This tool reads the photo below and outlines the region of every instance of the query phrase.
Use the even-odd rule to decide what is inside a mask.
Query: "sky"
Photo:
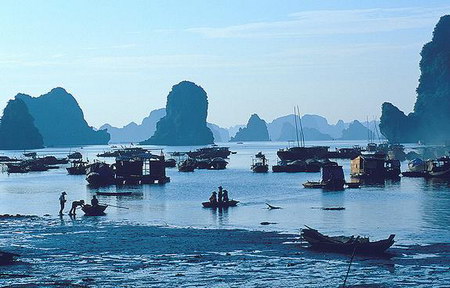
[[[382,102],[392,102],[407,113],[413,109],[419,74],[420,49],[431,40],[433,28],[441,16],[450,13],[450,1],[386,0],[321,1],[293,0],[267,1],[263,0],[143,1],[130,0],[126,1],[103,0],[91,1],[37,1],[3,0],[0,11],[0,108],[4,108],[8,100],[20,92],[39,97],[55,87],[63,87],[77,99],[89,124],[98,127],[105,123],[121,127],[132,121],[139,123],[154,109],[165,107],[167,95],[172,86],[184,80],[193,81],[207,91],[209,104],[208,121],[226,127],[245,123],[253,112],[267,121],[291,113],[294,105],[298,105],[302,114],[317,114],[325,117],[331,122],[380,117]]]

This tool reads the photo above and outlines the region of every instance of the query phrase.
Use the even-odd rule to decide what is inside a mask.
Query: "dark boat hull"
[[[268,165],[255,165],[252,167],[252,171],[256,173],[267,173],[269,169]]]
[[[85,216],[100,216],[105,215],[105,211],[107,207],[107,205],[100,205],[96,206],[86,205],[82,207],[82,209],[85,214]]]
[[[351,238],[354,239],[347,242],[343,242],[336,240],[336,237],[329,237],[320,233],[316,230],[308,228],[309,229],[303,229],[301,234],[302,238],[310,244],[312,248],[324,251],[328,251],[349,254],[382,254],[395,243],[394,239],[395,235],[391,234],[389,238],[383,240],[370,242],[368,241],[366,242],[358,241],[358,238]]]
[[[104,196],[128,196],[132,194],[132,192],[96,192],[97,195]]]
[[[310,147],[294,147],[286,149],[282,149],[277,152],[278,157],[283,161],[308,160],[306,159],[325,159],[328,155],[328,151],[329,147],[325,146],[314,146]]]
[[[231,200],[227,202],[219,202],[215,203],[209,202],[203,202],[202,204],[204,208],[225,208],[232,207],[236,206],[239,201],[233,200]]]
[[[0,251],[0,265],[6,265],[12,263],[15,259],[15,258],[19,256],[20,255],[8,252],[4,252]]]

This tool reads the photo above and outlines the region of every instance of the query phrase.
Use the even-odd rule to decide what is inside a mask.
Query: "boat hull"
[[[339,237],[329,237],[320,233],[316,230],[308,228],[309,229],[303,229],[301,234],[302,238],[310,244],[312,248],[323,251],[335,252],[349,254],[382,254],[395,243],[394,239],[395,235],[391,234],[389,238],[382,240],[378,241],[368,242],[358,241],[359,237],[355,238],[351,238],[346,242],[340,241],[336,239]]]
[[[84,205],[82,208],[82,209],[85,214],[85,216],[101,216],[105,215],[105,211],[108,206],[106,205],[90,206],[92,205]]]
[[[209,202],[203,202],[202,204],[204,208],[225,208],[232,207],[236,206],[239,201],[233,200],[231,200],[227,202],[219,202],[215,203]]]

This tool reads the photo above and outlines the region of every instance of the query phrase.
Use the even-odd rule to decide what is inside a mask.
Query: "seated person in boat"
[[[71,211],[70,209],[69,215],[74,215],[75,217],[76,213],[76,209],[78,206],[83,207],[85,202],[83,201],[85,200],[80,200],[78,201],[73,201],[72,204]]]
[[[216,198],[217,193],[214,191],[213,190],[211,197],[209,199],[210,202],[213,203],[217,203],[217,196]]]
[[[91,200],[91,204],[94,208],[95,207],[99,205],[99,202],[95,195],[94,195],[92,199]]]
[[[223,190],[223,195],[222,200],[223,202],[227,202],[229,201],[228,192],[227,190]]]

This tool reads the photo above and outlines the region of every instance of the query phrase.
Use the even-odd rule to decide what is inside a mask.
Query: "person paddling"
[[[63,215],[63,211],[65,206],[66,198],[65,200],[65,195],[66,195],[68,194],[64,191],[63,191],[60,196],[59,199],[60,205],[60,209],[59,214],[60,216]]]

